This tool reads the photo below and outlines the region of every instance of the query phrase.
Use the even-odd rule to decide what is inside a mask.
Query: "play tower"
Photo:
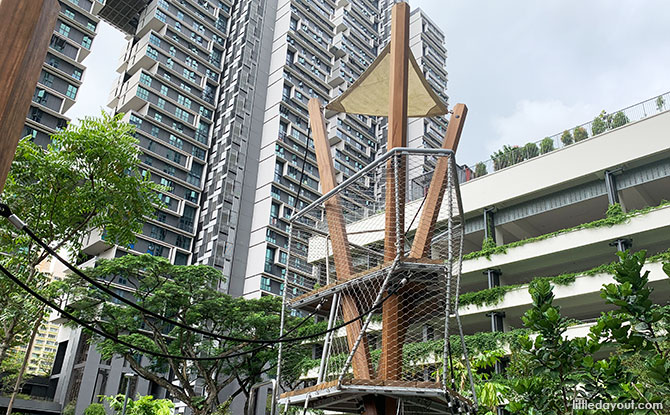
[[[465,363],[458,376],[475,396],[458,311],[458,304],[463,236],[463,215],[455,154],[467,112],[466,105],[457,104],[451,112],[429,86],[409,49],[409,6],[403,2],[393,6],[391,41],[365,73],[342,95],[326,106],[327,110],[342,113],[388,117],[388,151],[338,185],[321,103],[318,99],[310,100],[308,108],[323,196],[292,216],[284,280],[284,303],[293,315],[318,315],[332,331],[317,340],[318,368],[298,368],[297,345],[282,345],[277,376],[282,392],[274,391],[280,414],[292,405],[309,412],[309,408],[370,415],[405,414],[475,413],[476,403],[454,391],[454,360]],[[444,115],[452,114],[441,149],[407,149],[407,118]],[[465,358],[450,355],[450,334],[458,334]],[[314,285],[314,290],[303,294],[293,287]],[[282,321],[282,334],[288,330],[287,321]]]

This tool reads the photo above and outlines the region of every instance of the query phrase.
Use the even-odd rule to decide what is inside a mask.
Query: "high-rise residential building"
[[[59,2],[61,8],[44,63],[26,120],[24,136],[32,136],[35,142],[44,146],[50,142],[50,136],[59,130],[65,128],[70,119],[64,115],[74,104],[86,70],[82,62],[89,55],[96,32],[99,19],[96,14],[102,6],[101,2],[97,0],[63,0]]]
[[[232,12],[227,45],[224,57],[224,70],[221,77],[219,98],[216,110],[216,121],[211,139],[207,178],[201,204],[202,208],[194,254],[196,262],[209,265],[221,270],[226,279],[224,290],[233,295],[242,295],[256,186],[256,181],[266,99],[275,20],[277,9],[276,1],[260,0],[237,2]]]
[[[120,76],[110,96],[110,105],[118,113],[124,113],[127,121],[136,126],[136,135],[140,142],[142,168],[151,175],[152,180],[164,186],[166,190],[159,195],[164,205],[156,210],[155,217],[148,218],[134,245],[129,247],[115,247],[111,249],[165,257],[175,264],[188,264],[192,262],[191,253],[196,235],[200,201],[207,169],[207,156],[216,107],[216,98],[221,77],[231,3],[222,1],[214,5],[208,2],[156,0],[149,3],[139,14],[135,31],[130,37],[118,70]]]
[[[367,0],[337,2],[326,0],[317,1],[281,0],[278,2],[268,83],[253,211],[253,218],[247,257],[260,259],[247,262],[242,294],[249,297],[282,293],[284,276],[288,273],[288,289],[296,293],[306,291],[319,281],[314,280],[311,267],[303,257],[294,254],[288,261],[288,217],[320,196],[318,172],[312,140],[309,136],[308,99],[318,97],[324,104],[344,90],[374,61],[379,46],[378,23],[378,2]],[[341,181],[373,159],[377,146],[375,134],[376,120],[363,116],[327,113],[334,163]],[[368,201],[361,198],[350,198],[346,201],[362,209],[373,201],[372,196]],[[293,243],[306,245],[306,241],[295,240]]]
[[[228,1],[154,0],[149,2],[127,2],[123,0],[108,0],[100,12],[101,16],[127,34],[128,44],[118,66],[119,77],[110,96],[110,106],[118,113],[124,113],[124,120],[136,125],[136,135],[142,152],[140,158],[142,170],[166,189],[159,194],[164,206],[157,207],[154,217],[147,218],[142,231],[133,245],[123,247],[106,245],[103,234],[94,231],[83,245],[83,252],[91,258],[84,268],[98,258],[111,258],[131,253],[161,256],[176,264],[190,264],[205,177],[210,140],[214,127],[217,98],[221,77],[232,3]],[[127,379],[122,374],[131,371],[126,362],[117,357],[104,362],[81,329],[62,330],[52,380],[56,380],[55,397],[61,403],[76,402],[76,413],[80,414],[99,395],[112,395],[124,392]],[[166,391],[146,379],[137,379],[131,385],[132,393],[164,397]],[[132,289],[126,281],[115,281],[114,289],[122,295],[131,295]]]
[[[98,15],[128,35],[128,45],[119,63],[119,77],[110,96],[110,106],[137,127],[142,166],[154,181],[167,187],[161,197],[166,207],[156,209],[155,217],[148,218],[134,245],[126,247],[110,246],[104,242],[104,235],[93,232],[83,246],[91,264],[98,258],[112,258],[129,253],[146,253],[164,257],[176,264],[202,263],[217,267],[227,279],[221,289],[233,295],[252,297],[282,294],[285,272],[289,274],[289,289],[297,293],[308,290],[317,282],[305,257],[293,256],[288,264],[288,217],[320,196],[319,175],[309,129],[306,101],[316,96],[325,104],[348,88],[375,59],[387,36],[380,30],[381,15],[391,11],[378,0],[217,0],[107,0]],[[62,403],[77,401],[77,415],[99,394],[115,394],[125,387],[123,373],[131,370],[120,358],[104,362],[82,333],[76,330],[59,334],[60,346],[53,379],[59,379],[55,394]],[[372,161],[380,151],[377,118],[325,112],[339,182]],[[138,393],[164,397],[166,392],[142,378],[131,387]],[[344,201],[359,209],[374,209],[373,194],[362,197],[344,194]],[[423,14],[412,14],[412,31],[420,30]],[[418,60],[425,52],[420,39],[411,45]],[[443,37],[436,36],[434,49],[444,51]],[[118,283],[114,289],[130,294],[131,288]],[[435,84],[439,94],[444,94],[445,85]]]

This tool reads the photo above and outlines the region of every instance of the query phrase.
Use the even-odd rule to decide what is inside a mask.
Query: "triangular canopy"
[[[328,104],[326,108],[337,112],[341,112],[374,116],[388,116],[389,107],[390,51],[390,43],[385,48],[369,68],[339,97]],[[448,109],[426,80],[413,55],[410,50],[409,56],[410,60],[408,79],[408,117],[426,117],[443,115],[448,113]]]

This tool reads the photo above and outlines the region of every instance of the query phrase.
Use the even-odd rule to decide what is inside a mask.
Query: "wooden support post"
[[[0,129],[2,133],[0,139],[0,192],[3,189],[25,122],[32,96],[39,77],[60,8],[58,0],[0,0],[0,71]]]
[[[424,258],[430,256],[430,250],[431,240],[434,234],[434,229],[442,202],[447,182],[447,176],[449,159],[446,157],[441,157],[437,162],[431,181],[415,236],[409,256],[411,258]],[[456,152],[467,114],[467,106],[459,103],[455,105],[445,136],[442,147],[444,149],[449,149]]]
[[[346,226],[338,196],[334,196],[325,202],[325,209],[337,277],[341,281],[351,278],[354,273],[346,231]],[[308,104],[308,110],[320,177],[321,189],[324,194],[336,187],[336,178],[320,101],[316,98],[311,98]],[[372,379],[372,366],[366,336],[363,336],[362,340],[353,356],[352,363],[353,374],[356,379]],[[348,321],[359,316],[360,312],[355,298],[344,292],[341,299],[343,318]],[[362,323],[360,319],[346,326],[347,342],[351,351],[362,329]],[[375,403],[371,396],[364,398],[365,415],[377,415]]]
[[[410,9],[408,3],[402,2],[394,4],[392,11],[390,50],[390,84],[387,150],[407,146],[408,82],[409,56],[409,21]],[[406,169],[405,160],[401,157],[397,167],[392,159],[387,166],[386,193],[385,260],[389,261],[394,259],[398,253],[396,243],[400,248],[400,255],[403,256],[404,244],[404,225],[406,178]],[[382,351],[378,375],[382,380],[400,380],[402,366],[402,346],[401,342],[402,310],[401,297],[397,293],[387,299],[382,308]],[[385,410],[386,414],[396,414],[397,401],[392,398],[386,398]],[[398,227],[401,234],[396,234]]]

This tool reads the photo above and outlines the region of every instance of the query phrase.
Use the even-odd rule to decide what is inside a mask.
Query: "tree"
[[[595,136],[600,134],[606,131],[609,127],[609,117],[604,110],[592,121],[592,135]]]
[[[110,283],[122,276],[135,290],[133,295],[138,305],[187,325],[218,334],[247,339],[264,340],[279,338],[281,298],[271,296],[255,299],[234,298],[217,290],[223,278],[220,272],[208,266],[174,266],[164,259],[147,255],[137,256],[126,256],[112,260],[102,260],[89,272],[91,276]],[[134,350],[110,340],[93,336],[97,349],[105,360],[115,355],[122,356],[136,373],[168,390],[173,397],[183,402],[197,415],[212,413],[220,406],[219,391],[237,381],[237,389],[232,393],[231,400],[240,394],[248,397],[251,387],[260,380],[263,372],[274,367],[277,361],[276,348],[268,347],[254,353],[228,359],[224,358],[208,361],[185,361],[181,359],[146,356],[141,363]],[[111,302],[109,298],[99,291],[80,288],[73,284],[72,289],[81,304],[75,308],[80,317],[92,322],[110,334],[138,346],[160,353],[187,357],[218,356],[257,348],[257,344],[212,339],[182,328],[168,325],[133,308]],[[311,346],[287,347],[287,358],[291,358],[291,353],[311,353]],[[176,379],[169,377],[170,368]]]
[[[574,134],[574,141],[577,142],[581,141],[587,138],[588,138],[588,133],[585,128],[578,126],[579,127],[575,127],[573,134]]]
[[[573,137],[569,130],[565,130],[561,136],[561,142],[566,146],[571,144],[574,142]]]
[[[540,143],[540,152],[541,154],[545,154],[549,152],[554,150],[554,140],[549,137],[545,137]]]
[[[621,111],[618,111],[613,117],[611,123],[611,128],[617,128],[622,126],[625,125],[630,122],[629,118]]]
[[[127,244],[135,240],[134,232],[140,231],[144,217],[154,212],[153,204],[159,202],[155,192],[162,188],[140,174],[138,140],[133,137],[134,127],[121,121],[121,115],[113,117],[103,113],[99,118],[87,118],[78,125],[72,124],[52,137],[52,142],[45,150],[26,139],[20,140],[2,197],[16,215],[24,220],[36,234],[55,249],[67,249],[73,256],[79,253],[83,237],[92,229],[99,229],[110,243]],[[29,297],[2,274],[0,278],[0,297],[4,300],[0,306],[0,363],[4,360],[10,348],[27,343],[38,331],[47,310],[35,300]],[[47,296],[54,298],[57,294],[54,286],[49,284],[49,278],[38,270],[38,265],[48,258],[48,254],[24,234],[16,231],[7,221],[1,221],[0,245],[3,252],[11,254],[2,258],[3,264],[26,283]]]
[[[618,308],[603,314],[592,331],[603,343],[615,345],[624,357],[629,370],[634,376],[636,384],[629,392],[634,395],[638,393],[643,400],[653,402],[663,402],[665,407],[670,406],[670,342],[666,334],[670,332],[670,308],[653,303],[649,298],[653,289],[648,286],[649,271],[642,272],[646,257],[646,252],[642,251],[632,254],[628,252],[618,254],[622,261],[615,269],[614,278],[617,283],[607,284],[601,290],[601,296],[607,303]],[[670,278],[670,264],[665,264],[662,269]]]
[[[616,283],[604,285],[600,296],[617,309],[603,314],[592,328],[588,337],[568,339],[563,336],[571,322],[560,314],[560,309],[554,305],[552,287],[545,279],[528,288],[534,303],[522,318],[525,326],[538,334],[534,339],[526,335],[519,338],[519,348],[513,352],[508,376],[512,389],[506,400],[510,402],[507,407],[512,413],[531,414],[585,414],[586,412],[570,410],[575,398],[613,402],[660,402],[670,406],[670,364],[668,360],[670,345],[666,337],[667,330],[670,326],[670,314],[668,306],[654,305],[649,299],[648,272],[642,273],[646,253],[642,251],[635,254],[618,253],[622,261],[613,268]],[[615,349],[612,353],[598,361],[595,357],[604,345]],[[612,410],[607,414],[625,414],[627,410]],[[670,265],[666,264],[663,268],[670,277]]]

